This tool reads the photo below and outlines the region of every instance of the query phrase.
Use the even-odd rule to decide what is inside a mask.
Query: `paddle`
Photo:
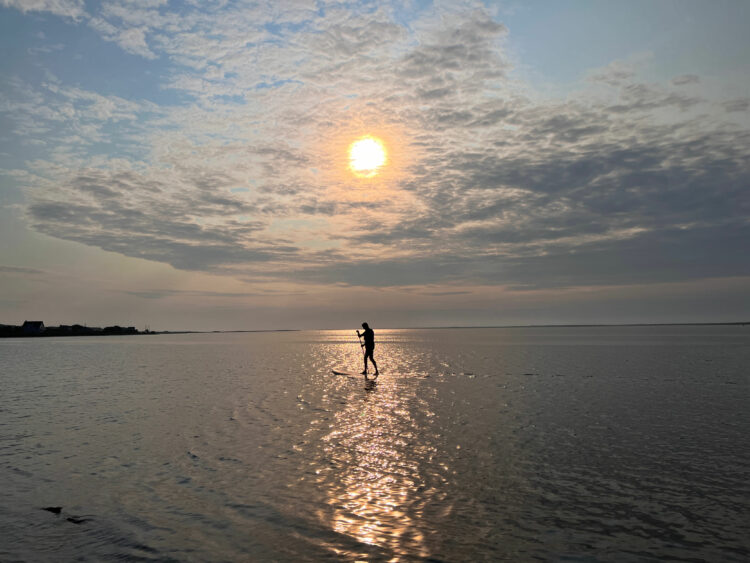
[[[363,352],[363,361],[365,355],[364,344],[361,339],[361,336],[359,332],[360,331],[356,331],[357,335],[358,335],[358,339]]]

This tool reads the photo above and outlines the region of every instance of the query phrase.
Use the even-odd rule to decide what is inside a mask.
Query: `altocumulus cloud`
[[[26,177],[29,221],[41,232],[128,255],[169,263],[178,268],[233,274],[241,277],[383,286],[447,282],[507,285],[526,288],[659,282],[750,274],[745,247],[750,237],[750,130],[730,116],[749,111],[747,99],[707,100],[690,89],[702,82],[698,75],[680,75],[664,83],[646,83],[627,65],[619,62],[591,73],[586,89],[567,100],[543,98],[512,78],[512,65],[503,48],[508,30],[481,7],[432,10],[404,26],[384,7],[293,6],[217,4],[173,14],[163,2],[138,7],[125,2],[110,2],[96,13],[84,13],[82,3],[41,2],[35,7],[77,20],[134,55],[170,62],[161,87],[180,93],[184,101],[170,105],[122,99],[51,82],[37,89],[18,82],[17,99],[6,106],[16,114],[16,133],[27,142],[42,139],[50,149],[48,158],[34,162]],[[333,139],[370,130],[393,133],[399,172],[366,189],[338,173]],[[110,142],[114,151],[107,157],[92,154],[91,143]]]
[[[70,18],[78,20],[85,16],[84,0],[0,0],[0,4],[4,7],[12,7],[20,10],[23,12],[50,12],[56,15]]]

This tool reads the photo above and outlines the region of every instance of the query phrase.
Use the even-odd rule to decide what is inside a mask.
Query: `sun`
[[[369,178],[377,175],[380,170],[387,162],[387,155],[385,147],[381,140],[371,136],[365,136],[353,142],[349,148],[349,167],[356,176],[365,178]]]

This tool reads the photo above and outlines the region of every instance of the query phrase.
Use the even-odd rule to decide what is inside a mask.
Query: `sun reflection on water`
[[[432,499],[432,492],[439,489],[423,475],[424,465],[435,456],[435,444],[418,443],[419,436],[424,437],[423,423],[434,415],[418,393],[418,379],[406,375],[382,375],[376,384],[348,380],[349,390],[345,406],[333,415],[328,432],[320,440],[319,458],[314,462],[318,485],[325,498],[325,505],[318,513],[319,519],[334,531],[392,556],[427,557],[429,553],[426,541],[430,528],[423,521],[424,506]],[[394,358],[385,357],[382,348],[377,360],[396,365]],[[334,548],[339,555],[355,555]]]

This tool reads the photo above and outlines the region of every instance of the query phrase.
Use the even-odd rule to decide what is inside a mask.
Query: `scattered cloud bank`
[[[25,11],[44,10],[79,21],[134,56],[170,61],[161,85],[188,101],[167,105],[86,91],[51,78],[40,89],[16,82],[17,96],[2,107],[14,115],[15,133],[26,143],[43,143],[49,153],[17,174],[27,185],[28,219],[39,232],[128,255],[168,263],[180,269],[225,273],[248,279],[382,286],[456,282],[539,288],[646,283],[750,275],[746,249],[750,234],[750,130],[747,125],[748,99],[710,100],[699,94],[700,76],[680,74],[667,83],[645,83],[634,66],[620,62],[592,71],[583,89],[566,100],[546,99],[515,79],[504,46],[508,29],[480,7],[434,10],[404,24],[386,7],[345,8],[304,2],[247,6],[231,3],[206,3],[176,15],[165,2],[110,2],[88,15],[81,1],[1,2]],[[392,163],[388,172],[372,181],[357,180],[345,171],[345,147],[356,136],[370,133],[386,139]]]
[[[30,12],[49,12],[58,16],[62,16],[76,20],[83,18],[86,14],[83,0],[0,0],[0,6],[8,8],[15,8],[25,13]]]

